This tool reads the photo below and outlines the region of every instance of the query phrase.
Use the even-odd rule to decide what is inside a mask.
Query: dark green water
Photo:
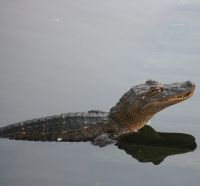
[[[151,162],[140,162],[122,149],[112,145],[102,148],[93,146],[88,142],[75,143],[35,142],[0,139],[0,186],[33,186],[37,185],[60,186],[64,185],[75,186],[129,186],[133,185],[148,186],[189,186],[198,186],[200,181],[199,175],[200,169],[200,136],[199,94],[200,80],[199,76],[200,70],[200,2],[196,0],[152,0],[148,1],[142,0],[129,1],[109,0],[105,1],[87,0],[60,0],[56,1],[22,0],[0,0],[0,126],[24,120],[67,112],[83,111],[97,109],[108,111],[118,100],[120,96],[132,86],[143,82],[148,79],[154,79],[161,82],[168,83],[178,81],[193,80],[196,84],[196,93],[191,99],[162,111],[151,120],[150,125],[158,132],[182,133],[191,135],[196,139],[197,148],[190,152],[167,156],[160,164],[156,165]]]

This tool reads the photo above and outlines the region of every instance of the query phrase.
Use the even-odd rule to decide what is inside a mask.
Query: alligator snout
[[[195,87],[195,84],[191,81],[186,81],[185,83],[187,87]]]

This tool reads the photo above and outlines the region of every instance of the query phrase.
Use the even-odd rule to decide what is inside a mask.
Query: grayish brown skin
[[[48,141],[86,141],[90,140],[94,145],[104,146],[113,142],[131,133],[138,132],[139,129],[146,125],[149,120],[158,112],[169,106],[176,104],[187,99],[193,95],[195,88],[195,84],[189,81],[180,83],[164,84],[151,80],[149,80],[144,83],[133,87],[126,93],[122,97],[116,105],[117,106],[112,107],[109,113],[95,110],[82,113],[70,113],[36,119],[17,123],[0,128],[0,136],[13,139]]]

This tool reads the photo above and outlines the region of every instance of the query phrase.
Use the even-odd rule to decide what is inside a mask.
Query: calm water
[[[61,185],[78,186],[123,186],[138,185],[142,186],[179,185],[186,186],[190,185],[195,186],[199,185],[200,179],[199,175],[200,169],[200,126],[199,105],[200,97],[199,93],[200,81],[200,0],[136,0],[132,1],[126,0],[121,1],[117,0],[59,0],[55,1],[51,0],[0,0],[0,126],[23,120],[67,112],[97,109],[108,111],[110,107],[114,105],[122,94],[132,86],[141,83],[150,78],[163,82],[169,82],[191,80],[197,84],[196,94],[190,99],[182,103],[166,109],[153,118],[150,125],[156,130],[162,132],[176,132],[189,134],[195,137],[197,145],[196,151],[166,157],[158,166],[151,163],[142,163],[125,152],[112,145],[102,148],[93,146],[88,142],[78,143],[32,142],[0,139],[0,185],[5,186],[48,186]]]

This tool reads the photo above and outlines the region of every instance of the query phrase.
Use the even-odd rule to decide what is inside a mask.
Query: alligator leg
[[[111,134],[105,133],[106,134],[102,134],[93,139],[92,144],[97,145],[101,147],[103,147],[107,145],[112,144],[117,142],[114,138],[113,140],[113,136]]]

